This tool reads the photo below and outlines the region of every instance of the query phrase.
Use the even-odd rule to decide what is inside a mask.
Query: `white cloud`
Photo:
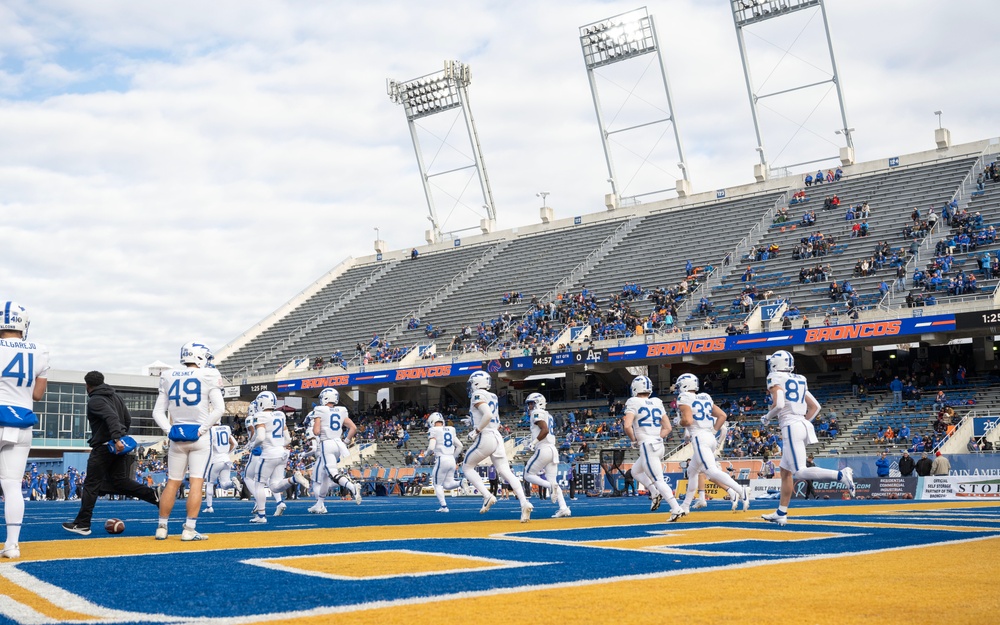
[[[132,372],[158,358],[172,363],[181,344],[194,338],[220,348],[346,257],[370,254],[375,226],[394,249],[422,244],[426,209],[403,113],[385,95],[385,79],[409,79],[438,70],[443,59],[459,59],[472,65],[471,98],[502,228],[537,222],[538,191],[547,190],[558,217],[601,211],[607,175],[577,37],[577,27],[636,7],[618,2],[411,3],[399,0],[367,3],[181,2],[154,4],[115,1],[41,4],[24,0],[0,5],[0,209],[3,214],[4,261],[0,266],[0,297],[15,299],[32,310],[34,338],[50,345],[57,367]],[[989,79],[998,20],[990,2],[932,3],[915,10],[908,0],[829,2],[828,10],[859,157],[864,160],[931,148],[938,108],[958,143],[996,135],[996,88]],[[750,182],[755,143],[728,2],[651,2],[669,72],[678,122],[696,191]],[[459,207],[454,213],[472,219],[472,211]]]

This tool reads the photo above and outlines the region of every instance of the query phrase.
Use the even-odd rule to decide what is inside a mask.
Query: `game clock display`
[[[960,313],[955,314],[956,330],[992,328],[1000,328],[1000,310],[987,311]]]

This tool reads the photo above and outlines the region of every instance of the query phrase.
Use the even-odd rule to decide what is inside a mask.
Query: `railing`
[[[308,327],[316,320],[323,316],[331,309],[355,297],[369,284],[375,280],[376,274],[385,271],[389,264],[387,263],[379,266],[366,277],[360,280],[346,293],[339,298],[336,302],[332,302],[325,307],[283,338],[274,343],[245,366],[233,374],[233,379],[249,375],[270,358],[305,333],[304,328]]]

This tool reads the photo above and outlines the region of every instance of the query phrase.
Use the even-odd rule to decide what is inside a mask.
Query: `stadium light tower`
[[[610,141],[611,136],[657,125],[669,123],[672,127],[681,174],[675,185],[676,192],[682,197],[690,193],[690,183],[681,140],[676,122],[668,79],[657,37],[653,16],[649,14],[646,6],[579,27],[579,36],[604,150],[612,192],[616,200],[619,192],[625,188],[619,182]],[[602,113],[595,69],[641,57],[648,54],[655,54],[666,100],[666,116],[661,118],[644,119],[624,128],[609,129]],[[661,189],[633,195],[637,197],[662,193],[672,189]],[[659,112],[663,110],[657,105]]]
[[[468,87],[471,82],[471,71],[469,65],[456,61],[445,61],[443,70],[406,81],[387,80],[387,93],[392,101],[403,106],[417,159],[432,226],[428,241],[441,239],[441,224],[438,219],[430,179],[464,170],[475,168],[479,181],[482,194],[482,205],[488,215],[479,226],[487,233],[495,223],[496,217],[495,206],[479,140],[469,102]],[[432,173],[425,164],[418,136],[416,121],[423,118],[461,108],[472,153],[470,164]]]
[[[743,66],[761,164],[755,166],[755,176],[760,181],[766,178],[768,165],[765,153],[758,105],[764,98],[774,98],[832,83],[835,89],[841,118],[838,124],[846,143],[837,156],[830,156],[782,166],[791,167],[821,162],[839,157],[844,165],[852,164],[854,160],[854,146],[850,126],[848,122],[842,86],[836,63],[824,0],[730,0],[740,53]],[[768,93],[760,93],[761,85],[755,87],[751,74],[744,30],[772,20],[783,20],[801,11],[817,8],[821,15],[829,57],[829,68],[820,68],[823,80],[813,80],[814,73],[793,77],[791,86]],[[782,59],[790,55],[790,49],[798,40],[797,36]],[[794,34],[793,28],[787,31]]]

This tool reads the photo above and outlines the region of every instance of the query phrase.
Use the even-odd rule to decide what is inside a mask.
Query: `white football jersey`
[[[784,390],[785,400],[784,406],[778,414],[778,423],[782,426],[798,420],[804,419],[807,411],[806,396],[808,389],[806,378],[799,374],[783,372],[771,372],[767,378],[767,385],[768,393],[775,386],[779,386]]]
[[[455,428],[451,426],[437,426],[429,429],[429,440],[436,441],[434,449],[435,455],[442,456],[454,456],[456,449],[455,441],[457,440],[457,436]]]
[[[315,408],[307,418],[310,419],[318,419],[321,427],[319,436],[320,440],[339,440],[343,438],[344,432],[343,424],[348,417],[348,412],[346,408],[342,406],[334,406],[333,408],[323,405]]]
[[[486,390],[476,390],[471,399],[470,406],[470,411],[476,404],[483,403],[487,404],[487,410],[491,416],[488,424],[480,429],[485,430],[498,430],[500,425],[500,420],[498,412],[498,399],[496,395]],[[479,425],[477,423],[473,423],[474,427]]]
[[[46,348],[33,342],[12,338],[0,339],[0,398],[0,405],[30,409],[34,408],[32,396],[36,377],[47,378],[49,367],[49,353]]]
[[[274,450],[279,450],[283,452],[286,445],[286,425],[285,414],[280,411],[265,410],[256,414],[257,426],[263,426],[264,432],[260,432],[258,427],[258,436],[263,435],[261,441],[262,453],[271,457],[277,456]]]
[[[556,441],[554,434],[554,421],[552,417],[546,410],[540,409],[536,409],[531,414],[531,440],[536,441],[536,446],[547,445],[554,446]],[[541,431],[540,423],[545,423],[548,428],[548,435],[543,439],[539,441],[538,436]]]
[[[217,425],[210,428],[212,451],[212,456],[218,459],[224,458],[228,460],[228,456],[230,449],[230,443],[233,438],[232,429],[227,425]]]
[[[713,437],[715,434],[715,418],[713,414],[714,402],[711,396],[706,393],[699,393],[683,392],[678,396],[677,401],[678,406],[685,405],[689,406],[692,412],[692,416],[694,420],[693,425],[687,427],[686,432],[689,437],[692,437],[699,432],[709,432]]]
[[[210,406],[209,394],[211,390],[218,389],[221,394],[222,380],[219,370],[209,367],[203,368],[188,367],[181,369],[174,369],[163,372],[160,377],[159,388],[160,396],[166,399],[166,411],[172,424],[197,424],[202,425],[208,423],[212,406]]]
[[[633,431],[637,440],[641,442],[650,442],[661,441],[660,433],[662,420],[666,414],[663,403],[659,398],[651,397],[632,397],[627,400],[625,407],[625,413],[631,413],[635,416],[633,420]]]

